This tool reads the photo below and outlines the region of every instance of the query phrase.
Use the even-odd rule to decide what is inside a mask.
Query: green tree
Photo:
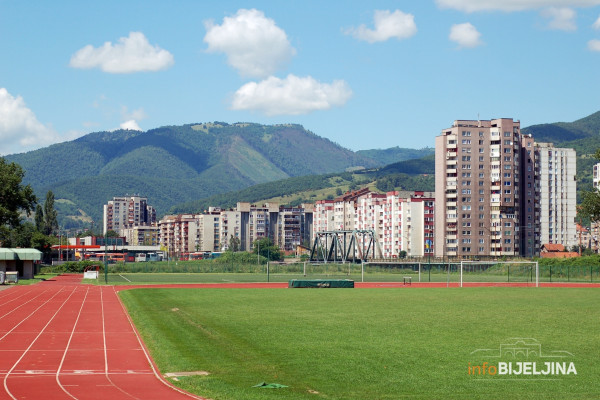
[[[0,157],[0,246],[7,246],[11,243],[19,241],[16,237],[18,233],[13,231],[21,225],[21,216],[24,212],[28,217],[34,209],[37,200],[30,185],[23,185],[22,182],[24,175],[23,169],[16,163],[8,163],[4,158]]]
[[[282,255],[280,250],[278,246],[274,245],[270,238],[262,238],[254,242],[253,254],[260,254],[260,256],[264,257],[272,261],[277,261],[282,259]]]
[[[238,252],[240,248],[241,242],[239,238],[235,237],[232,235],[230,235],[228,251],[234,252]]]
[[[43,233],[47,235],[51,235],[58,229],[57,212],[54,207],[55,198],[53,193],[50,189],[47,193],[46,198],[44,205],[43,226]]]
[[[35,210],[35,223],[36,229],[40,232],[44,231],[43,230],[44,218],[43,210],[42,206],[39,204],[37,204]]]

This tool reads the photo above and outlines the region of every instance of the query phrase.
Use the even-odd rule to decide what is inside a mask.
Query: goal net
[[[532,261],[461,261],[460,266],[460,286],[462,287],[464,283],[474,282],[481,283],[516,283],[526,283],[533,286],[539,287],[539,267],[538,262]]]

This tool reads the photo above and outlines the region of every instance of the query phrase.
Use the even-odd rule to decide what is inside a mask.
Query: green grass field
[[[134,289],[120,294],[162,373],[190,371],[207,371],[211,375],[182,377],[174,384],[210,399],[397,399],[401,398],[472,399],[587,399],[600,397],[600,289],[535,288],[489,288],[453,289],[334,289],[330,290],[288,289]],[[574,363],[578,375],[537,377],[469,375],[467,366],[496,361],[488,355],[471,354],[478,349],[497,349],[511,338],[535,338],[545,351],[567,351],[572,354],[565,360]],[[263,381],[288,385],[280,389],[263,389],[251,387]],[[507,361],[537,361],[521,357]]]

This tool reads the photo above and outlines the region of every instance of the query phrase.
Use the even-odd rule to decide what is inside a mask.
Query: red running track
[[[117,291],[139,287],[230,288],[286,288],[288,283],[155,285],[139,286],[97,286],[80,284],[81,274],[59,276],[52,280],[29,286],[16,286],[0,292],[0,399],[79,399],[83,400],[100,399],[118,400],[123,399],[157,400],[170,399],[202,399],[172,386],[161,377],[117,295]],[[356,288],[409,288],[446,287],[446,283],[414,283],[410,286],[405,286],[401,283],[357,283]],[[543,287],[600,287],[600,284],[553,284],[543,283]],[[465,286],[532,286],[527,284],[507,284],[465,283]],[[458,283],[450,283],[453,288]]]
[[[0,399],[108,399],[112,400],[129,399],[201,399],[172,386],[162,379],[147,352],[116,293],[113,286],[96,286],[79,284],[82,275],[63,275],[52,280],[29,286],[16,286],[0,292]]]

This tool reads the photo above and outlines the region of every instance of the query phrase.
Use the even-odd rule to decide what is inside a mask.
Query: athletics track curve
[[[0,399],[75,399],[82,400],[105,399],[118,400],[125,399],[156,400],[173,399],[202,399],[174,387],[161,377],[116,293],[121,290],[143,287],[150,288],[168,287],[175,288],[285,288],[288,283],[151,285],[137,286],[98,286],[81,284],[82,275],[71,275],[62,275],[51,280],[28,286],[16,286],[0,292]],[[389,288],[408,287],[400,283],[356,283],[356,288]],[[600,284],[542,284],[542,286],[567,287],[600,287]],[[413,283],[411,287],[446,287],[446,283]],[[532,286],[525,284],[469,284],[467,286]]]

